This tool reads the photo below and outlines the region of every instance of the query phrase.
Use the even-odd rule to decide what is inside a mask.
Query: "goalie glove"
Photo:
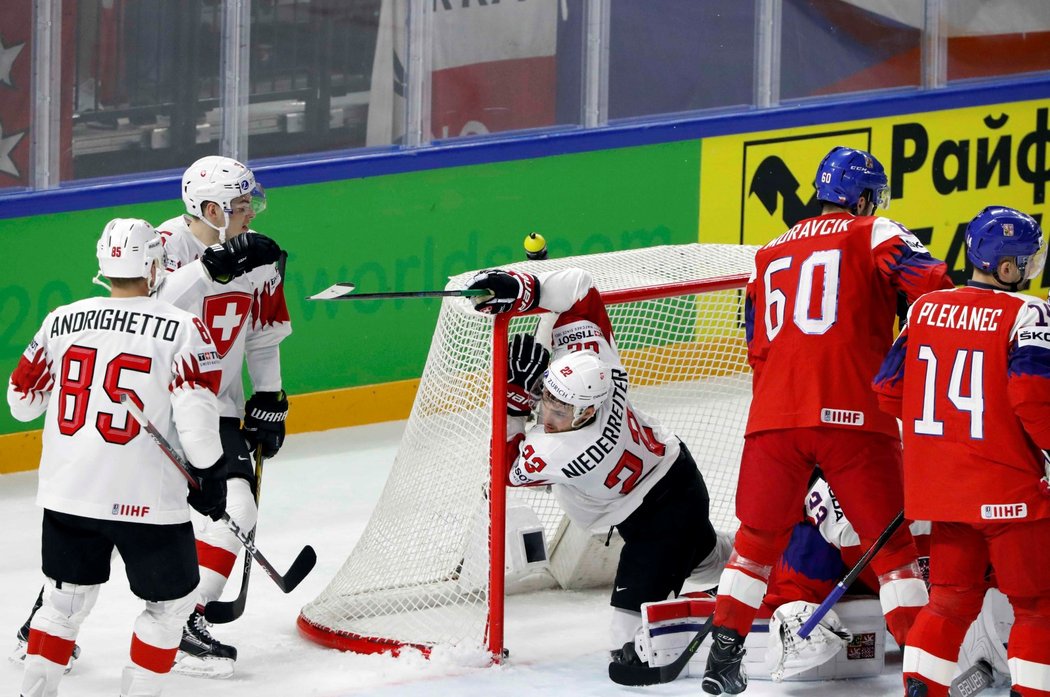
[[[207,248],[200,260],[211,278],[218,283],[223,284],[229,283],[232,279],[258,267],[277,262],[281,255],[281,249],[275,241],[261,234],[248,232],[236,236],[222,244],[213,245]]]
[[[797,632],[819,606],[805,601],[793,601],[780,606],[773,614],[769,624],[769,637],[765,661],[773,681],[778,682],[825,663],[831,659],[852,640],[852,635],[843,625],[834,610],[829,610],[807,639],[801,639]]]
[[[539,301],[539,279],[533,274],[495,269],[483,271],[474,276],[467,288],[486,290],[491,293],[473,298],[474,306],[479,312],[490,314],[499,314],[509,312],[525,312],[536,307]]]
[[[507,407],[509,416],[526,416],[532,411],[532,400],[530,394],[549,364],[550,352],[530,334],[515,334],[511,340],[508,349],[508,366]]]

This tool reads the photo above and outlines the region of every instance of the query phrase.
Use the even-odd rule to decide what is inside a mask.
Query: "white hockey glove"
[[[831,659],[852,640],[852,635],[843,625],[834,611],[830,609],[807,639],[798,638],[797,632],[819,606],[805,601],[793,601],[780,606],[772,615],[769,626],[769,637],[765,661],[774,682],[780,682],[787,678],[801,673],[813,667],[821,665]]]

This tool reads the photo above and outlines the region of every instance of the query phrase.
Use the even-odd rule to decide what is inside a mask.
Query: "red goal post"
[[[475,312],[466,298],[445,299],[416,399],[384,491],[360,540],[327,588],[302,610],[297,625],[304,636],[325,646],[365,653],[415,648],[427,655],[448,650],[459,662],[500,661],[504,651],[504,596],[507,577],[518,590],[574,586],[588,554],[571,541],[580,539],[551,495],[542,489],[506,489],[506,380],[508,335],[524,331],[544,335],[544,313],[492,317]],[[736,473],[751,387],[743,331],[743,287],[753,264],[754,246],[691,244],[514,264],[505,267],[535,273],[571,267],[590,270],[606,304],[631,383],[631,402],[670,426],[688,444],[704,475],[712,500],[711,517],[717,529],[730,533],[738,526],[733,510]],[[522,572],[520,550],[511,564],[506,555],[508,499],[517,521],[537,519],[548,561]],[[447,288],[463,288],[473,272],[451,278]]]

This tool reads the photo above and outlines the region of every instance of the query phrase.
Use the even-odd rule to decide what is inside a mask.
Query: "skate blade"
[[[225,679],[231,677],[234,672],[234,661],[224,658],[200,658],[191,656],[180,651],[172,668],[172,672],[187,676],[211,679]]]
[[[14,650],[9,654],[9,661],[13,663],[21,663],[25,658],[27,650],[27,642],[19,640]]]

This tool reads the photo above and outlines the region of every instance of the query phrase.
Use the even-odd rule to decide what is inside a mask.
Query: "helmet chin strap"
[[[100,269],[92,279],[91,282],[96,285],[100,286],[104,288],[108,291],[112,290],[111,285],[104,280],[103,281],[104,277]]]
[[[219,244],[224,244],[226,240],[226,231],[230,222],[230,217],[225,208],[220,205],[223,215],[223,224],[221,227],[213,224],[211,222],[206,216],[203,215],[199,218],[207,225],[218,232]]]

